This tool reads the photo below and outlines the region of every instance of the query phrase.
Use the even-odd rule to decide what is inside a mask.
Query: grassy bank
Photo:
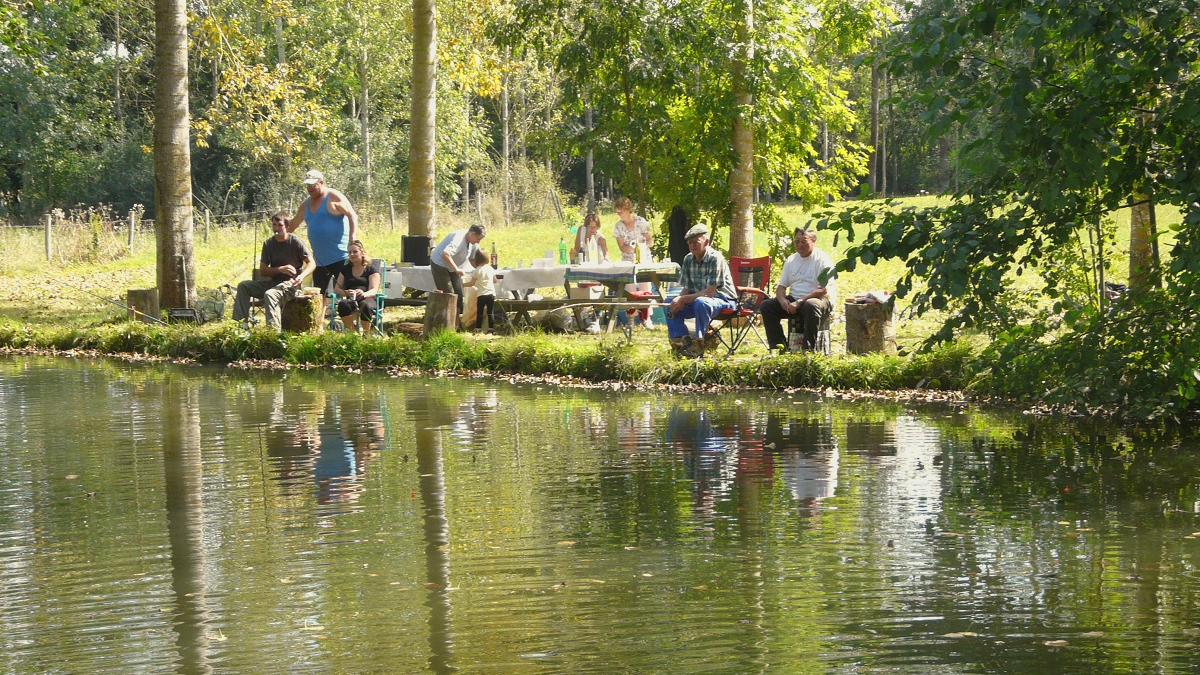
[[[207,362],[280,361],[290,364],[386,368],[395,367],[435,371],[483,370],[498,374],[550,376],[597,382],[623,381],[651,385],[656,384],[782,388],[895,389],[913,388],[960,389],[966,386],[973,352],[962,343],[910,358],[875,355],[866,357],[787,355],[765,358],[707,358],[699,361],[670,357],[664,339],[653,345],[628,345],[617,339],[573,338],[531,332],[498,340],[446,332],[424,341],[403,335],[375,338],[343,333],[280,335],[264,330],[243,331],[230,324],[196,327],[124,323],[84,328],[37,327],[0,324],[0,347],[13,349],[84,350],[155,357],[184,358]]]

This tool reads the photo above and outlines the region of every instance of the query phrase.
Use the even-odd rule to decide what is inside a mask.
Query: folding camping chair
[[[383,314],[387,297],[386,291],[390,286],[387,275],[386,265],[384,259],[372,259],[372,263],[380,272],[380,286],[376,297],[376,310],[369,331],[381,336],[385,335],[383,324]],[[326,316],[329,331],[340,331],[344,329],[344,325],[338,316],[336,306],[339,298],[332,291],[337,279],[331,279],[329,286],[325,290],[328,301]],[[361,318],[358,326],[362,328]]]
[[[737,305],[734,309],[724,310],[713,317],[714,323],[721,322],[715,329],[720,341],[728,350],[726,357],[731,356],[746,339],[752,331],[766,347],[767,342],[757,328],[761,303],[769,296],[768,287],[770,283],[771,265],[770,257],[749,258],[731,257],[730,268],[738,294]]]

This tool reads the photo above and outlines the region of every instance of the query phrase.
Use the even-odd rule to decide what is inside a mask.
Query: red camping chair
[[[770,257],[749,258],[731,257],[730,267],[738,295],[736,308],[723,311],[713,317],[714,322],[721,321],[720,325],[716,328],[716,332],[723,345],[728,349],[727,357],[732,355],[745,340],[752,331],[766,347],[768,343],[756,327],[761,304],[769,295],[768,287],[770,283],[771,265]]]

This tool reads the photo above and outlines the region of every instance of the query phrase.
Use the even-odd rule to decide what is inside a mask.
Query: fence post
[[[205,220],[204,239],[204,243],[207,244],[209,239],[209,235],[210,219],[211,215],[209,209],[205,208]]]
[[[392,196],[389,196],[390,222],[390,231],[393,232],[395,231],[395,217],[394,200]]]
[[[50,261],[52,257],[52,232],[53,214],[49,213],[45,217],[45,253],[47,261]]]
[[[129,254],[132,255],[134,250],[134,232],[136,224],[135,210],[131,209],[128,215],[128,246]]]

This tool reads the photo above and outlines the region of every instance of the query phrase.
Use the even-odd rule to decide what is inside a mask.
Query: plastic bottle
[[[498,259],[496,247],[495,242],[491,243],[490,264],[494,269],[497,268]]]
[[[560,241],[558,249],[559,255],[559,264],[564,265],[568,264],[568,250],[564,238],[560,237]]]
[[[636,264],[642,264],[643,260],[643,244],[639,243],[635,244],[636,254]]]

